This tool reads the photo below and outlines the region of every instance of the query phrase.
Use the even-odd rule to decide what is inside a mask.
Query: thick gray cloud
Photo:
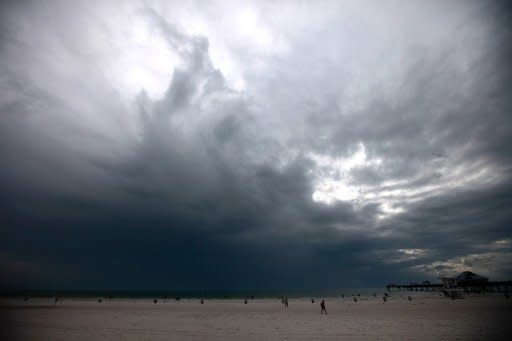
[[[495,278],[512,278],[511,214],[507,210],[511,203],[511,99],[507,92],[512,84],[510,67],[511,13],[507,6],[497,3],[435,1],[379,4],[350,3],[240,3],[176,4],[153,2],[91,5],[55,2],[44,7],[36,3],[4,4],[1,12],[0,71],[0,148],[3,164],[0,173],[2,223],[0,249],[0,269],[4,287],[167,289],[235,288],[266,289],[384,285],[388,281],[431,279],[438,275],[470,269]]]

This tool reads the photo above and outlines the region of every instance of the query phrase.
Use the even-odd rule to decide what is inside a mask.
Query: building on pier
[[[454,288],[458,287],[469,288],[479,288],[486,287],[489,282],[488,278],[481,276],[469,271],[465,271],[457,276],[453,277],[441,277],[442,282],[444,288]]]
[[[427,281],[421,283],[399,284],[391,283],[385,286],[388,291],[394,290],[419,291],[435,291],[439,290],[444,291],[451,289],[463,290],[465,292],[504,292],[508,294],[508,292],[512,291],[512,281],[495,281],[491,282],[488,278],[481,276],[469,271],[465,271],[454,277],[440,277],[442,283],[434,284]]]

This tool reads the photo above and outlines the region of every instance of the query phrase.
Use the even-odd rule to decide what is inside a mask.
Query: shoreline
[[[320,299],[313,303],[307,298],[290,298],[288,309],[277,298],[249,300],[246,305],[242,299],[206,299],[202,305],[199,299],[168,300],[155,303],[149,299],[120,299],[106,300],[100,303],[93,299],[76,298],[63,300],[56,303],[47,298],[41,298],[25,301],[18,299],[0,299],[0,321],[5,330],[2,339],[27,340],[81,340],[85,339],[118,340],[242,340],[329,340],[338,339],[361,340],[394,340],[398,339],[417,340],[465,340],[469,339],[504,340],[512,333],[512,300],[497,296],[481,296],[460,300],[452,300],[440,296],[434,297],[413,296],[412,302],[401,296],[392,297],[385,303],[379,298],[359,299],[355,303],[352,296],[342,299],[325,297],[328,315],[320,315]]]

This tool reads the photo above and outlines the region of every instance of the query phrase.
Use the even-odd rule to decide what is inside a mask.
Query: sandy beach
[[[320,315],[319,299],[314,304],[308,299],[290,299],[287,310],[278,299],[250,299],[247,305],[241,300],[206,300],[202,306],[198,299],[160,300],[156,304],[150,299],[107,299],[100,303],[95,299],[63,299],[55,304],[51,298],[33,298],[26,302],[21,299],[2,299],[0,313],[2,329],[2,339],[8,340],[342,340],[507,340],[511,334],[512,302],[502,296],[470,297],[463,300],[450,300],[439,297],[414,297],[410,302],[402,295],[383,303],[380,297],[362,297],[355,303],[351,297],[326,299],[328,315]]]

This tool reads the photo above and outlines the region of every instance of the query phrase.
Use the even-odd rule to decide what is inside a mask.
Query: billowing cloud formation
[[[56,2],[43,8],[37,4],[6,4],[2,10],[0,123],[2,239],[0,254],[0,269],[5,286],[23,287],[126,288],[310,288],[384,284],[389,281],[418,280],[469,268],[495,278],[511,277],[510,252],[511,155],[507,148],[512,136],[510,86],[510,12],[506,5],[434,2],[374,4],[350,3],[256,4],[220,3],[173,5],[152,2],[94,6]]]

